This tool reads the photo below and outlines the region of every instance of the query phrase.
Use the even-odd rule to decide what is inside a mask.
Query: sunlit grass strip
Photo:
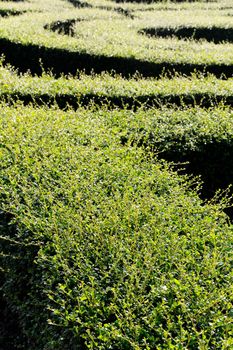
[[[20,324],[28,342],[39,350],[46,349],[123,349],[167,349],[172,346],[193,349],[203,346],[218,349],[228,349],[232,344],[231,330],[232,314],[232,294],[231,259],[232,227],[228,225],[221,206],[213,203],[204,205],[195,192],[189,189],[190,183],[157,162],[140,148],[121,144],[120,125],[120,111],[111,112],[82,109],[65,113],[57,109],[10,108],[3,105],[0,109],[1,144],[6,145],[14,154],[14,163],[9,165],[0,175],[1,199],[1,208],[13,218],[14,224],[1,228],[3,237],[1,241],[5,256],[3,266],[5,270],[3,292],[12,308],[20,314]],[[0,163],[7,162],[7,151]],[[129,112],[128,117],[129,124],[134,120]]]

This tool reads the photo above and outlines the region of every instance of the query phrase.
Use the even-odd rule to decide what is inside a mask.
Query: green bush
[[[222,189],[226,189],[228,185],[232,184],[233,174],[232,162],[231,161],[233,154],[232,113],[231,109],[223,105],[216,106],[204,109],[197,106],[192,108],[183,106],[183,108],[175,109],[164,106],[160,109],[140,110],[132,114],[126,112],[121,114],[122,116],[119,123],[122,127],[122,132],[121,136],[123,144],[130,142],[142,146],[158,155],[158,157],[176,163],[175,168],[196,175],[201,175],[204,182],[204,186],[202,192],[205,198],[213,196],[216,190]],[[128,121],[130,115],[130,123]]]
[[[0,82],[1,86],[0,95],[0,99],[9,103],[19,100],[26,104],[32,103],[52,105],[55,103],[61,108],[67,108],[67,105],[77,108],[82,105],[83,106],[93,104],[112,108],[117,106],[129,109],[135,109],[142,106],[146,107],[155,106],[160,107],[164,105],[189,106],[200,106],[204,107],[217,106],[221,102],[227,105],[233,106],[233,79],[218,79],[212,75],[205,76],[201,74],[195,73],[190,77],[186,77],[177,75],[172,78],[164,76],[159,79],[143,78],[137,74],[130,79],[126,79],[119,75],[103,73],[99,75],[94,74],[88,75],[83,72],[78,72],[74,77],[70,76],[62,77],[56,79],[54,75],[43,72],[42,76],[32,76],[30,73],[18,75],[16,71],[9,65],[3,66],[4,61],[0,67]]]
[[[1,163],[4,168],[0,175],[1,200],[5,221],[1,241],[4,282],[1,291],[11,310],[19,315],[22,333],[26,338],[23,349],[136,349],[230,349],[232,345],[232,229],[221,209],[226,203],[203,203],[193,189],[194,182],[179,176],[142,149],[129,143],[123,146],[121,140],[124,117],[122,113],[122,127],[119,119],[120,111],[110,113],[105,110],[83,109],[65,112],[55,109],[12,108],[1,106],[1,141],[14,155],[14,162],[9,163],[12,155],[2,148]]]
[[[230,39],[229,33],[231,26],[230,18],[224,11],[218,11],[220,4],[204,5],[193,3],[178,4],[170,2],[166,2],[151,6],[133,4],[123,5],[121,10],[114,7],[114,3],[97,0],[92,0],[91,7],[85,7],[88,3],[82,1],[72,0],[72,3],[85,6],[76,8],[67,1],[55,0],[51,3],[40,0],[32,0],[28,3],[17,4],[7,6],[17,11],[26,10],[28,12],[20,16],[10,16],[0,21],[0,53],[5,54],[7,61],[23,72],[30,70],[34,73],[41,73],[40,60],[42,60],[44,68],[53,70],[54,74],[75,74],[78,69],[84,69],[88,72],[94,71],[98,73],[105,71],[112,72],[113,70],[127,77],[139,72],[145,76],[157,77],[166,72],[172,75],[175,71],[189,75],[196,71],[208,72],[220,76],[232,77],[232,45],[228,43],[222,43],[218,45],[212,42],[202,41],[157,38],[153,38],[137,34],[140,29],[148,27],[185,27],[190,26],[199,29],[209,27],[223,28],[220,40]],[[59,22],[67,23],[72,18],[78,18],[83,20],[73,24],[70,30],[52,32],[47,30],[47,26]],[[174,10],[178,8],[180,16],[174,16]],[[122,16],[122,13],[131,14],[131,16]],[[61,35],[68,32],[73,35]],[[200,11],[201,5],[206,10]]]
[[[232,209],[228,190],[215,194],[216,190],[232,185],[233,130],[232,107],[232,44],[224,42],[219,43],[183,39],[187,34],[187,27],[195,29],[196,39],[229,40],[231,8],[224,0],[206,5],[206,1],[190,4],[186,1],[146,1],[152,5],[139,4],[140,0],[117,7],[115,2],[100,0],[85,1],[73,0],[32,0],[18,3],[2,2],[0,12],[0,52],[6,54],[6,62],[0,66],[0,142],[0,348],[6,350],[229,350],[233,348],[233,331],[232,254],[233,236],[231,219],[225,213]],[[140,28],[164,28],[184,28],[174,38],[155,38],[139,35]],[[213,198],[209,201],[200,199],[200,195]],[[202,176],[185,175],[180,176],[185,172]],[[178,76],[176,71],[190,76]],[[145,79],[146,75],[160,79]],[[210,26],[217,31],[206,31]],[[14,65],[17,71],[6,63]]]

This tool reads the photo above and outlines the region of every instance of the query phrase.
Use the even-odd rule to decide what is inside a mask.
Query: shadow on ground
[[[139,31],[140,34],[145,34],[151,37],[155,36],[156,37],[165,37],[163,38],[172,37],[176,37],[179,39],[187,39],[200,40],[204,39],[210,42],[218,43],[225,42],[233,42],[233,28],[214,27],[194,27],[190,26],[186,27],[184,26],[180,26],[175,28],[169,27],[145,28]]]
[[[233,73],[233,65],[221,64],[213,64],[209,65],[201,64],[195,64],[168,62],[162,62],[158,63],[140,60],[139,59],[123,57],[113,57],[101,55],[94,55],[87,53],[70,51],[57,48],[52,48],[30,44],[25,44],[11,41],[5,38],[0,38],[0,54],[5,55],[6,61],[23,72],[30,70],[33,74],[40,75],[43,70],[51,70],[56,77],[62,74],[76,74],[77,70],[85,70],[86,74],[92,73],[111,72],[115,72],[125,77],[133,76],[137,72],[146,77],[158,77],[165,73],[169,73],[172,76],[175,72],[188,75],[196,71],[207,73],[211,73],[218,77],[231,77]],[[42,70],[41,63],[44,65]]]

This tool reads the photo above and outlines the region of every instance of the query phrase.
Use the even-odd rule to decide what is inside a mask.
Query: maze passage
[[[0,1],[0,53],[4,55],[0,60],[0,316],[0,350],[233,350],[232,327],[233,322],[232,263],[233,231],[233,56],[231,12],[231,1],[81,0],[27,0],[18,2]]]
[[[74,5],[74,7],[81,8],[90,8],[93,6],[87,2],[78,0],[66,0],[68,1]]]
[[[52,32],[57,32],[58,34],[62,34],[67,35],[74,36],[75,32],[74,27],[77,22],[81,21],[81,19],[67,19],[69,20],[61,21],[57,21],[50,24],[45,25],[44,28],[47,29],[54,31]]]
[[[233,42],[233,28],[223,28],[212,26],[214,27],[183,27],[182,26],[173,28],[171,27],[164,28],[160,27],[156,28],[145,28],[139,31],[142,35],[143,33],[151,37],[155,36],[156,37],[176,37],[180,39],[187,39],[200,40],[204,39],[210,42],[218,43],[225,42]]]

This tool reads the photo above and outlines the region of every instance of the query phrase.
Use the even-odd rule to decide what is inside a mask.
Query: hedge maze
[[[0,167],[0,350],[170,350],[174,349],[205,350],[232,350],[233,294],[232,262],[233,232],[232,188],[233,180],[233,30],[232,24],[233,6],[226,0],[209,1],[131,0],[20,0],[0,2]]]

